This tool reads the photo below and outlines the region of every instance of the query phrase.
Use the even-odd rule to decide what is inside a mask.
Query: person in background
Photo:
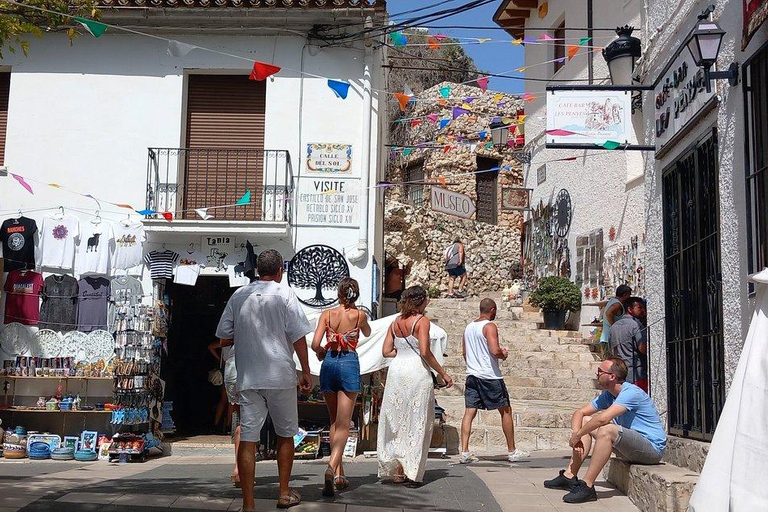
[[[632,291],[630,287],[626,285],[619,285],[616,289],[616,296],[610,299],[607,303],[603,311],[602,328],[602,332],[600,342],[607,349],[610,337],[610,329],[612,325],[624,315],[624,309],[623,304],[631,295]]]
[[[645,305],[642,298],[636,297],[629,297],[623,304],[626,314],[612,325],[609,344],[609,349],[611,354],[622,359],[626,364],[628,368],[627,382],[633,383],[647,393],[648,389],[647,360],[647,348],[646,329],[642,322],[646,315]]]
[[[238,400],[241,412],[241,439],[238,454],[238,471],[242,484],[243,512],[255,511],[254,491],[255,447],[268,414],[271,417],[277,437],[277,457],[279,480],[279,498],[276,507],[282,509],[293,507],[301,502],[301,496],[289,486],[294,456],[293,436],[298,432],[297,382],[304,393],[310,392],[311,382],[306,335],[312,329],[295,294],[289,287],[280,285],[283,275],[283,258],[277,250],[264,250],[258,257],[257,265],[258,280],[240,288],[233,294],[226,306],[216,332],[222,346],[235,345]],[[301,378],[297,379],[294,352],[298,357],[301,368]]]
[[[324,477],[323,496],[334,496],[335,489],[344,490],[349,484],[343,470],[342,457],[349,434],[350,424],[358,394],[361,389],[360,366],[356,350],[360,333],[368,337],[371,333],[371,328],[368,323],[367,315],[356,307],[355,303],[360,294],[358,282],[351,278],[343,278],[338,284],[338,294],[339,306],[331,310],[324,311],[319,318],[312,344],[312,349],[322,363],[320,374],[320,386],[329,412],[330,422],[331,456]],[[327,339],[325,346],[320,346],[323,338]]]
[[[235,464],[231,479],[234,485],[239,488],[241,484],[237,464],[237,458],[239,449],[241,430],[239,422],[239,405],[237,401],[237,394],[236,390],[237,374],[233,345],[223,346],[220,340],[211,343],[208,347],[209,351],[222,363],[224,368],[223,381],[224,398],[228,404],[227,410],[228,426],[234,426],[233,438],[235,457]],[[220,414],[218,406],[217,408],[217,425]],[[220,349],[221,355],[218,354]]]
[[[560,471],[558,476],[543,483],[546,488],[570,491],[562,498],[565,503],[581,503],[598,500],[593,484],[613,452],[628,462],[638,464],[658,464],[663,456],[667,441],[665,430],[652,399],[638,387],[626,381],[627,367],[623,360],[613,357],[602,362],[597,371],[598,386],[605,391],[590,403],[575,411],[572,417],[572,435],[568,444],[572,447],[572,456],[566,469]],[[577,476],[583,462],[588,455],[593,444],[594,448],[584,480],[579,480]]]
[[[461,429],[461,445],[460,464],[468,464],[477,460],[469,451],[469,445],[472,423],[479,409],[486,410],[498,410],[501,416],[501,423],[508,447],[508,462],[516,462],[526,458],[531,454],[516,448],[514,434],[514,425],[508,392],[499,367],[499,359],[504,360],[508,357],[507,349],[500,346],[498,328],[494,322],[497,311],[496,303],[491,298],[484,298],[480,304],[480,317],[466,326],[463,339],[463,357],[466,363],[465,409]]]
[[[457,236],[452,245],[447,248],[444,255],[445,259],[445,268],[449,276],[447,297],[454,298],[459,298],[464,296],[464,288],[467,278],[467,274],[465,264],[465,250],[464,245]],[[454,280],[459,277],[458,291],[454,294]]]

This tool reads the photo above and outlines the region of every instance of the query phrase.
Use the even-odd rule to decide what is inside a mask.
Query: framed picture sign
[[[530,209],[530,195],[532,189],[511,187],[502,187],[502,197],[501,206],[503,210],[526,210]]]

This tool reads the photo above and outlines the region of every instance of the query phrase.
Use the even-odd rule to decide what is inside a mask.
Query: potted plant
[[[545,328],[563,331],[567,312],[580,310],[581,304],[581,296],[579,288],[567,278],[554,276],[540,279],[536,289],[532,291],[529,297],[529,304],[542,309]]]

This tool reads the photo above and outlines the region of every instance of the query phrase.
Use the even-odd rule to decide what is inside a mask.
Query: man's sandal
[[[290,508],[297,505],[301,503],[301,497],[299,493],[292,489],[291,489],[289,494],[281,496],[280,497],[277,503],[277,508],[281,509],[285,509]]]

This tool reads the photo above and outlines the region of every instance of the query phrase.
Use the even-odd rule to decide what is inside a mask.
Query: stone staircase
[[[570,419],[574,410],[597,396],[595,373],[599,363],[579,332],[547,330],[540,328],[541,316],[537,311],[528,311],[519,308],[515,311],[500,310],[495,321],[499,329],[502,346],[509,348],[509,358],[501,363],[501,369],[510,394],[515,421],[516,444],[527,450],[559,449],[567,448],[570,435]],[[449,333],[444,367],[454,379],[454,388],[436,391],[438,404],[446,410],[447,427],[446,431],[449,453],[458,452],[460,425],[464,410],[465,365],[461,353],[461,345],[465,326],[479,316],[479,298],[462,299],[436,299],[431,301],[426,314]],[[474,423],[470,442],[472,451],[502,451],[507,448],[497,411],[480,411]],[[500,306],[501,301],[492,296]]]

